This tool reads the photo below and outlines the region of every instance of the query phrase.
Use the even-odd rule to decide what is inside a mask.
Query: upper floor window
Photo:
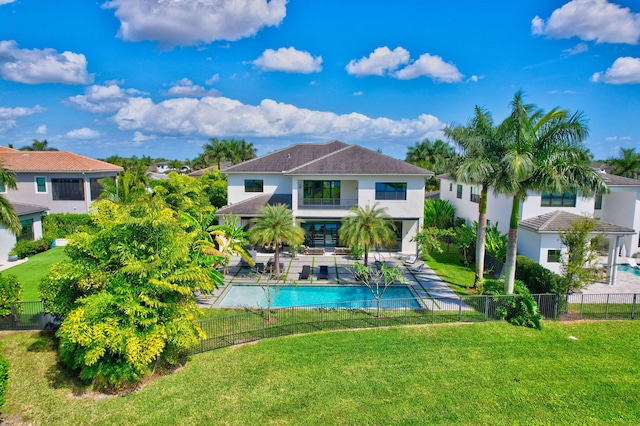
[[[602,203],[603,199],[602,194],[598,194],[600,195],[596,195],[595,200],[594,206],[594,210],[601,210],[602,208]]]
[[[53,194],[53,200],[84,200],[84,184],[83,179],[51,179],[52,190]]]
[[[303,184],[303,197],[305,205],[339,205],[341,197],[341,188],[340,181],[305,180]]]
[[[245,179],[244,183],[245,185],[245,192],[257,192],[262,193],[263,191],[263,180],[261,179]]]
[[[457,197],[458,199],[462,199],[463,186],[460,184],[458,184],[457,187]]]
[[[39,193],[45,193],[47,192],[46,183],[46,178],[44,177],[36,177],[35,180],[36,188],[36,192]]]
[[[475,203],[479,203],[480,199],[480,192],[479,188],[471,186],[470,197],[470,201]]]
[[[566,192],[563,194],[559,194],[543,193],[541,196],[541,206],[546,207],[576,207],[576,193],[570,192]]]
[[[377,182],[375,185],[375,200],[406,200],[407,190],[407,183],[383,183]]]

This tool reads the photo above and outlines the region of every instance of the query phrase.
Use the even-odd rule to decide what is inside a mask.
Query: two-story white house
[[[560,272],[559,256],[564,248],[559,239],[559,232],[567,228],[572,220],[587,215],[600,219],[598,226],[600,232],[606,234],[610,244],[610,264],[614,264],[619,253],[629,257],[639,251],[640,209],[640,181],[600,172],[610,192],[596,197],[584,197],[579,193],[549,194],[530,192],[521,206],[518,245],[518,253],[534,260],[554,272]],[[480,186],[456,182],[450,175],[440,175],[440,198],[449,202],[456,208],[456,217],[463,217],[469,225],[478,218],[478,204],[480,196]],[[513,198],[498,194],[489,188],[487,207],[487,218],[489,222],[497,225],[500,232],[506,234],[508,230]]]
[[[243,225],[247,225],[253,217],[258,216],[260,208],[266,204],[284,203],[288,205],[305,230],[305,246],[330,248],[340,246],[339,233],[342,218],[349,214],[348,209],[355,205],[364,206],[377,204],[379,208],[384,208],[395,224],[397,231],[397,242],[395,250],[405,253],[416,253],[417,243],[409,241],[422,228],[423,220],[425,178],[434,173],[357,145],[350,145],[336,140],[322,144],[303,143],[294,145],[230,167],[224,171],[228,174],[228,205],[218,209],[218,215],[233,214],[242,218]]]

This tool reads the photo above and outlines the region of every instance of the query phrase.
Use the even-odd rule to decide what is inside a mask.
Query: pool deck
[[[617,270],[614,285],[610,285],[605,282],[601,282],[593,284],[584,289],[580,290],[581,293],[586,294],[640,294],[640,276],[633,274],[635,273]],[[628,264],[625,258],[621,258],[618,264]],[[605,256],[601,261],[601,263],[607,262]]]
[[[336,255],[331,252],[323,255],[297,255],[293,257],[281,254],[280,261],[285,266],[281,274],[288,276],[288,281],[299,286],[314,285],[363,285],[356,280],[350,269],[355,262],[350,256]],[[406,283],[393,285],[407,285],[425,308],[434,309],[454,309],[471,310],[448,285],[430,268],[425,264],[420,272],[412,272],[409,267],[418,266],[423,263],[418,260],[415,264],[404,266],[397,253],[376,253],[376,257],[382,254],[384,263],[390,266],[400,266]],[[203,308],[216,307],[229,288],[234,284],[243,284],[255,282],[256,278],[249,266],[241,267],[240,257],[232,257],[229,268],[229,272],[224,279],[224,285],[206,297],[198,294],[198,305]],[[273,257],[273,253],[259,253],[256,257],[256,262],[266,264]],[[298,279],[304,265],[310,265],[311,273],[308,279]],[[318,279],[319,266],[328,266],[328,279]],[[369,253],[369,265],[374,264],[375,260],[374,254]],[[428,298],[446,299],[435,303]]]

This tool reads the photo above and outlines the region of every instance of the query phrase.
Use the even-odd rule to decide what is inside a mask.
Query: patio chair
[[[636,268],[640,268],[635,259],[634,259],[630,257],[628,258],[627,259],[628,263],[631,267]]]
[[[329,276],[328,265],[320,265],[319,268],[318,279],[321,280],[328,280]]]
[[[424,267],[424,263],[423,263],[418,266],[412,267],[410,269],[411,272],[416,273],[421,273]]]
[[[373,256],[374,256],[374,260],[377,262],[383,263],[385,262],[385,258],[384,257],[381,253],[377,252],[375,252]]]
[[[300,272],[299,279],[302,280],[308,280],[310,275],[311,269],[310,265],[303,265],[302,271]]]

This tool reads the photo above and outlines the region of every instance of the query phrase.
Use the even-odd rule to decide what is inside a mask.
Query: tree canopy
[[[372,206],[368,205],[364,207],[357,205],[349,209],[352,214],[344,217],[342,221],[342,225],[339,232],[341,244],[350,246],[362,245],[364,248],[364,265],[368,266],[368,255],[371,248],[378,247],[392,247],[395,243],[396,239],[394,226],[390,216],[386,212],[386,208],[379,208],[377,203]]]

